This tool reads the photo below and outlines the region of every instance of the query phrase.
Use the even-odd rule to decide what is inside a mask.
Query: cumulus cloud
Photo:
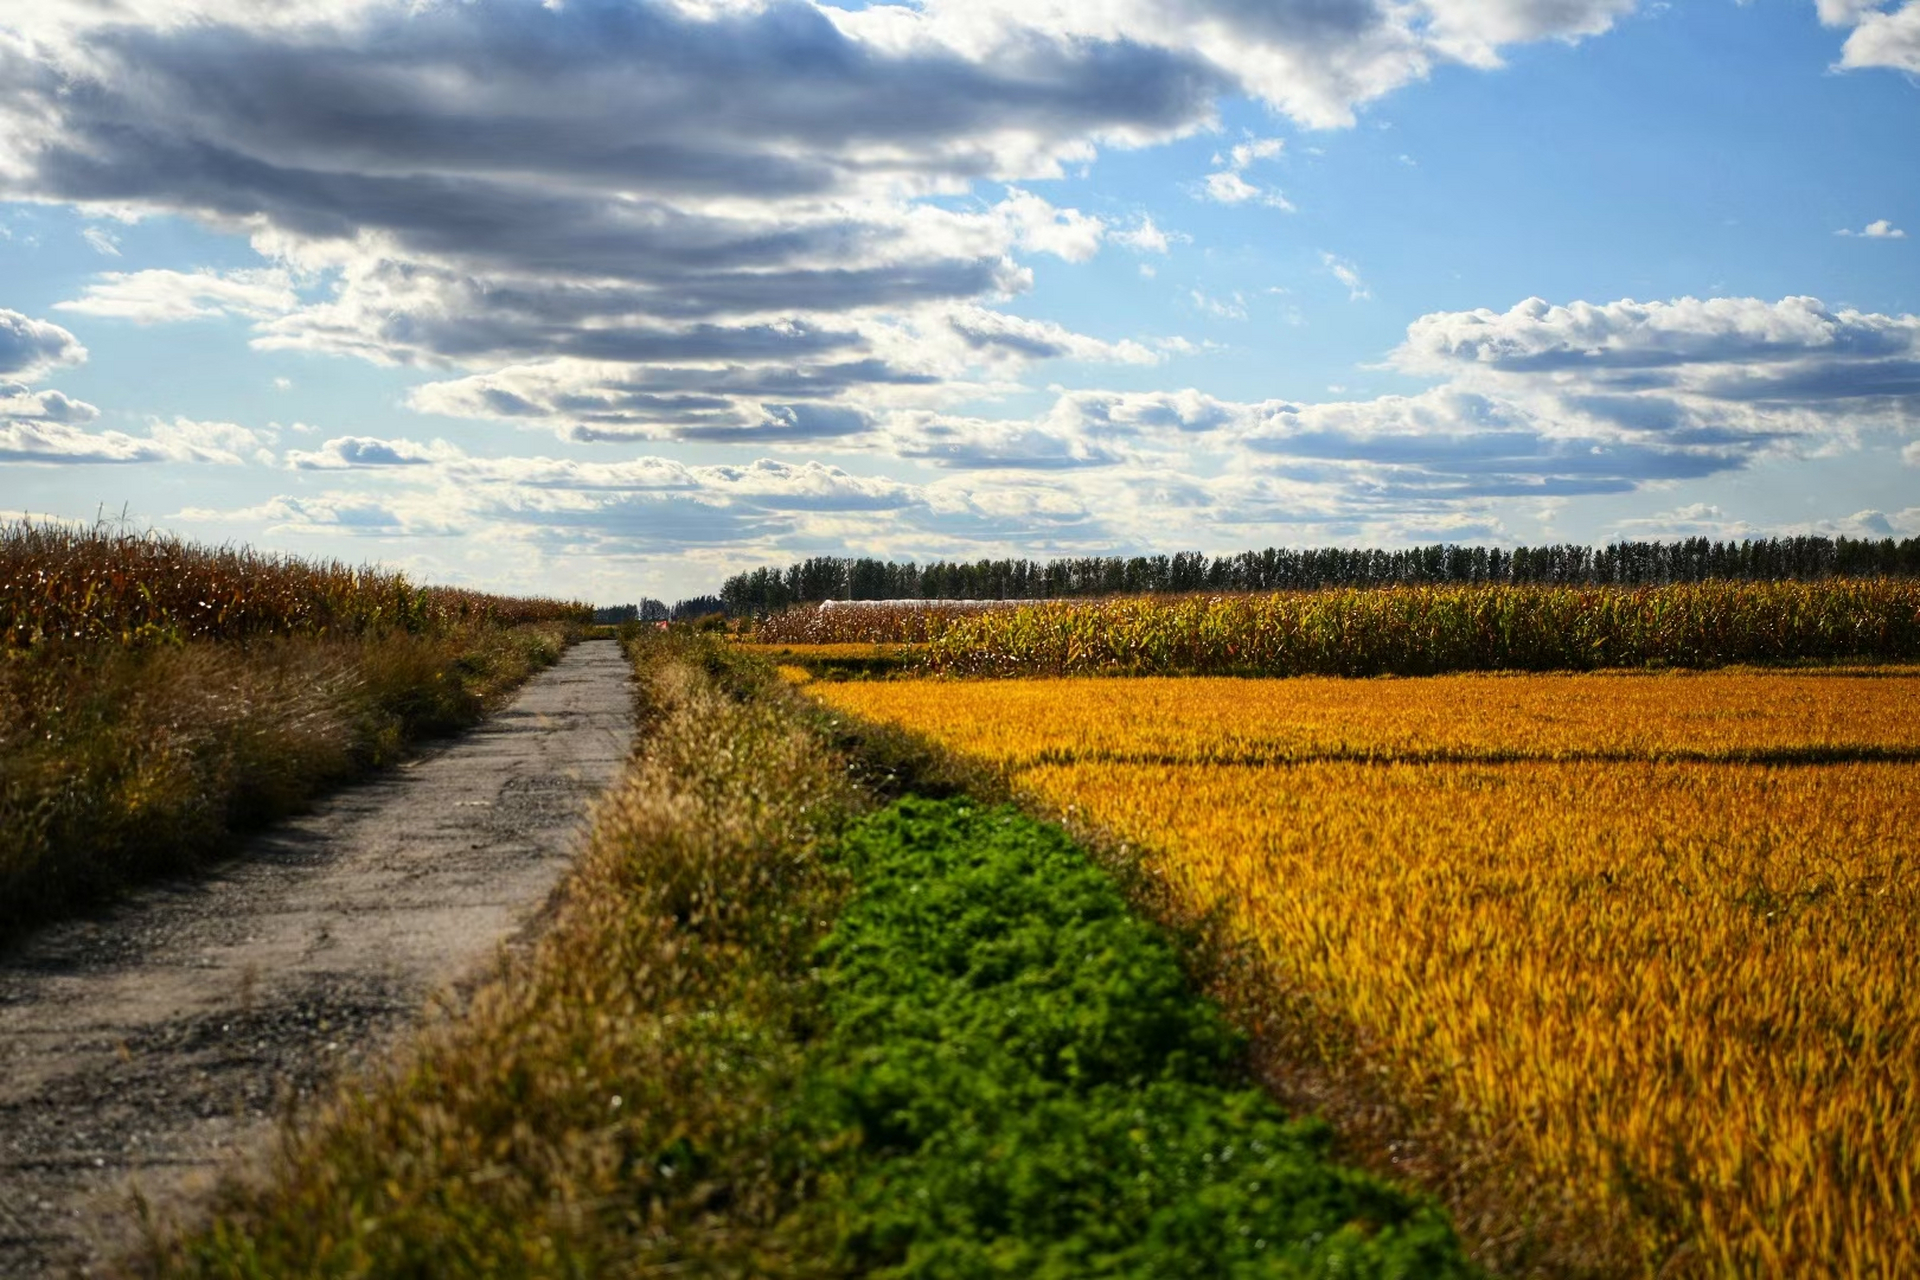
[[[46,392],[61,402],[52,413],[40,412],[45,406],[9,393],[19,390],[0,382],[0,460],[51,465],[149,463],[208,463],[238,466],[249,462],[271,463],[274,456],[258,433],[232,423],[202,422],[184,418],[150,420],[144,437],[113,430],[89,430],[86,424],[98,416],[95,408]]]
[[[1719,540],[1736,540],[1762,532],[1748,521],[1731,518],[1718,504],[1692,503],[1665,511],[1619,521],[1614,527],[1621,536],[1631,539],[1675,539],[1703,537]]]
[[[342,470],[429,466],[455,460],[465,456],[455,447],[440,439],[424,445],[408,440],[350,436],[326,440],[319,449],[309,451],[291,450],[286,455],[286,464],[298,470]]]
[[[947,321],[957,335],[974,351],[1007,353],[1021,360],[1038,360],[1068,357],[1081,360],[1135,364],[1155,364],[1162,357],[1142,344],[1132,341],[1106,342],[1073,332],[1053,322],[1021,318],[984,308],[970,307],[955,312]]]
[[[408,403],[418,411],[456,417],[508,420],[547,427],[570,439],[720,440],[753,445],[773,438],[838,440],[865,430],[874,415],[892,408],[950,401],[1014,385],[1005,381],[1035,362],[1060,359],[1149,366],[1165,358],[1154,344],[1133,339],[1106,340],[973,304],[958,305],[893,321],[860,320],[844,330],[789,323],[758,327],[610,333],[608,345],[586,344],[585,349],[608,358],[542,360],[422,385],[411,392]],[[650,364],[624,363],[644,345],[649,345]]]
[[[0,377],[8,376],[32,380],[59,366],[83,363],[88,353],[73,334],[57,325],[32,319],[17,312],[0,308]]]
[[[1856,237],[1874,239],[1903,239],[1907,236],[1904,230],[1896,227],[1887,219],[1880,219],[1869,223],[1859,231],[1843,228],[1835,234],[1844,237]]]
[[[1196,58],[1211,71],[1302,124],[1317,128],[1350,124],[1355,108],[1427,75],[1438,61],[1461,61],[1484,67],[1498,66],[1504,46],[1544,39],[1572,40],[1601,33],[1635,7],[1635,0],[1421,0],[1401,5],[1372,0],[1279,0],[1257,4],[1239,0],[1117,0],[1095,5],[1076,0],[926,0],[914,10],[879,5],[837,19],[842,26],[898,48],[935,46],[958,49],[971,58],[989,58],[1035,37],[1093,43],[1124,41],[1169,55]]]
[[[1164,392],[1065,391],[1040,413],[1013,417],[877,404],[836,441],[842,449],[931,464],[967,490],[964,520],[982,519],[984,494],[1051,483],[1072,497],[1074,528],[1173,533],[1186,518],[1154,513],[1152,502],[1190,515],[1197,531],[1210,519],[1253,528],[1265,520],[1328,536],[1340,528],[1387,531],[1481,526],[1490,502],[1617,494],[1739,470],[1763,456],[1845,449],[1873,433],[1911,436],[1920,426],[1920,318],[1840,311],[1808,298],[1554,304],[1532,299],[1507,310],[1436,313],[1413,322],[1387,366],[1434,382],[1426,392],[1324,402],[1226,401],[1195,390]],[[494,374],[436,386],[433,397],[518,397],[526,414],[568,414],[616,437],[628,411],[594,371],[528,367],[506,382]],[[987,314],[976,340],[1041,347],[1064,340],[1050,329]],[[717,433],[728,429],[696,404],[689,420]],[[386,467],[430,456],[417,448],[408,456],[366,455]]]
[[[29,384],[59,366],[83,363],[88,354],[73,334],[59,326],[0,309],[0,461],[54,465],[75,464],[166,462],[210,462],[236,464],[272,459],[260,435],[232,423],[196,422],[185,418],[150,421],[146,436],[88,428],[100,416],[98,408],[53,389],[36,389]]]
[[[173,420],[152,419],[149,424],[149,438],[168,460],[240,465],[248,461],[271,465],[274,456],[262,434],[231,422],[202,421],[176,416]]]
[[[397,364],[452,365],[480,380],[554,362],[603,367],[581,406],[534,406],[571,433],[614,430],[657,437],[726,430],[745,442],[819,423],[830,438],[922,386],[919,409],[954,400],[945,382],[1007,377],[1008,342],[980,343],[976,308],[1028,288],[1035,254],[1082,262],[1110,243],[1161,254],[1173,237],[1146,219],[1128,227],[1048,202],[1024,184],[1076,170],[1105,148],[1145,146],[1213,127],[1221,97],[1249,92],[1303,125],[1330,126],[1448,58],[1488,66],[1513,42],[1595,35],[1631,5],[1618,0],[1504,0],[1496,6],[1368,0],[1180,0],[1176,3],[966,0],[839,10],[795,0],[711,3],[670,0],[484,0],[456,5],[344,0],[289,6],[249,0],[40,0],[0,35],[0,197],[64,202],[125,217],[165,210],[249,234],[269,265],[253,272],[140,272],[104,274],[65,309],[150,323],[234,315],[254,322],[262,348],[323,351]],[[1242,176],[1282,153],[1278,139],[1246,138],[1226,149],[1216,196],[1285,206],[1283,196]],[[1027,345],[1071,359],[1137,359],[1125,344],[1052,335]],[[474,384],[422,397],[480,411]],[[1003,184],[994,203],[957,200],[984,184]],[[494,406],[520,403],[512,386],[487,387]]]
[[[115,431],[95,432],[57,420],[13,416],[5,409],[5,401],[0,399],[0,460],[11,463],[80,464],[157,462],[172,460],[168,451],[157,442]],[[0,397],[6,393],[0,386]]]
[[[113,432],[105,436],[90,435],[84,428],[99,415],[96,407],[52,389],[35,390],[30,384],[57,367],[82,363],[87,357],[86,349],[63,327],[0,308],[0,460],[19,462],[104,461],[141,461],[146,457],[144,450],[157,447]]]
[[[285,497],[251,514],[276,528],[396,537],[460,532],[521,539],[527,545],[609,549],[787,548],[822,544],[883,554],[977,554],[996,546],[1038,555],[1178,542],[1219,548],[1236,542],[1506,538],[1501,504],[1544,510],[1581,495],[1621,495],[1736,471],[1768,455],[1825,451],[1875,433],[1892,433],[1906,461],[1920,466],[1920,385],[1912,376],[1920,317],[1861,314],[1794,298],[1552,305],[1532,299],[1508,310],[1440,313],[1416,320],[1388,365],[1435,383],[1419,393],[1316,402],[1226,400],[1197,391],[1061,391],[1038,413],[1008,416],[899,407],[869,413],[839,443],[873,460],[861,470],[764,458],[747,466],[696,466],[656,456],[592,462],[575,458],[475,456],[444,440],[341,436],[287,455],[288,466],[338,477],[340,490]],[[1635,536],[1732,536],[1758,531],[1714,507],[1691,503],[1617,526]],[[1805,530],[1889,537],[1911,527],[1916,513],[1863,510]],[[925,483],[886,474],[893,459],[931,465],[937,478]],[[526,384],[520,390],[558,401],[587,384]]]
[[[1835,311],[1810,298],[1770,303],[1750,298],[1554,306],[1532,299],[1507,311],[1437,313],[1416,321],[1388,364],[1402,372],[1432,377],[1438,385],[1416,394],[1317,403],[1224,401],[1200,394],[1073,392],[1033,419],[1002,420],[937,415],[898,418],[886,428],[893,452],[954,467],[1021,469],[1078,475],[1159,476],[1167,500],[1203,492],[1210,502],[1257,476],[1262,484],[1233,499],[1243,514],[1284,493],[1287,501],[1330,518],[1374,514],[1436,518],[1464,503],[1618,493],[1737,470],[1770,453],[1831,451],[1873,433],[1920,431],[1920,318]],[[1195,458],[1227,459],[1221,477],[1194,477]],[[1920,445],[1908,444],[1903,457],[1920,465]]]
[[[1677,299],[1669,302],[1554,305],[1532,298],[1501,314],[1488,310],[1432,314],[1415,321],[1391,362],[1411,373],[1524,377],[1566,374],[1578,377],[1585,392],[1611,394],[1649,404],[1686,400],[1813,409],[1837,402],[1883,402],[1888,411],[1910,415],[1920,394],[1920,317],[1832,309],[1813,297],[1791,297],[1772,303],[1752,298]]]
[[[1920,0],[1906,0],[1890,11],[1883,0],[1817,0],[1819,16],[1828,26],[1852,28],[1843,47],[1839,65],[1845,69],[1888,68],[1913,74],[1920,73]]]

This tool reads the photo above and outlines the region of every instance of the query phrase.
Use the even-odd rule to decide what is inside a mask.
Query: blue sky
[[[1655,6],[1628,0],[950,0],[834,7],[752,0],[318,0],[43,0],[0,18],[0,511],[74,521],[105,513],[191,537],[405,568],[425,579],[615,601],[707,591],[734,570],[821,552],[933,557],[1779,534],[1920,534],[1920,0],[1716,0]]]

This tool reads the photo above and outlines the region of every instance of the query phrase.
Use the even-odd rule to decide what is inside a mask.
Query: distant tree
[[[1710,580],[1807,580],[1831,577],[1920,576],[1920,538],[1871,540],[1846,538],[1796,537],[1720,542],[1699,538],[1670,542],[1618,542],[1599,548],[1574,544],[1511,548],[1441,544],[1397,550],[1340,548],[1270,549],[1213,557],[1193,552],[1154,556],[1062,558],[1043,563],[1024,559],[918,564],[816,556],[782,570],[762,568],[727,579],[719,594],[731,615],[760,617],[795,604],[845,599],[1039,599],[1120,594],[1210,591],[1253,591],[1446,583],[1489,583],[1638,586]]]

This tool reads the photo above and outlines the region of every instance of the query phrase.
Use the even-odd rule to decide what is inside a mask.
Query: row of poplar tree
[[[866,558],[813,557],[783,568],[762,568],[728,578],[718,600],[731,615],[762,615],[794,605],[834,600],[951,599],[1043,599],[1142,593],[1222,592],[1445,583],[1497,583],[1637,586],[1709,580],[1803,580],[1836,577],[1920,576],[1920,538],[1875,540],[1811,536],[1733,541],[1620,542],[1600,547],[1569,544],[1514,548],[1438,545],[1393,551],[1345,548],[1273,549],[1212,557],[1199,553],[1125,557],[1078,557],[1049,560],[987,559],[971,562],[899,563]]]

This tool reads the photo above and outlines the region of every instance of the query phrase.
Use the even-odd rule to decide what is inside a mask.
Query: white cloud
[[[1907,466],[1920,467],[1920,440],[1906,445],[1902,452],[1902,460]]]
[[[15,311],[0,309],[0,377],[12,376],[32,380],[59,366],[81,364],[87,359],[87,351],[72,333],[50,322],[35,320]]]
[[[1180,232],[1169,232],[1159,227],[1151,216],[1142,215],[1137,225],[1130,228],[1110,230],[1107,239],[1120,246],[1141,253],[1167,254],[1173,242],[1190,243],[1192,237]]]
[[[1840,229],[1834,234],[1844,237],[1857,237],[1873,239],[1903,239],[1907,236],[1905,230],[1894,227],[1889,219],[1880,219],[1870,223],[1858,232],[1848,229]]]
[[[872,459],[861,471],[764,459],[745,466],[697,466],[650,456],[591,463],[577,458],[475,456],[444,440],[341,436],[286,457],[293,468],[339,475],[340,490],[286,496],[222,519],[246,518],[276,529],[388,538],[464,533],[526,556],[729,550],[740,557],[820,544],[875,554],[1074,554],[1126,545],[1230,547],[1238,543],[1509,538],[1501,514],[1552,513],[1575,496],[1637,493],[1735,471],[1764,456],[1829,450],[1872,432],[1893,432],[1906,460],[1920,466],[1920,364],[1913,355],[1918,317],[1835,312],[1810,299],[1544,304],[1422,317],[1388,365],[1436,380],[1426,392],[1312,403],[1227,401],[1199,392],[1067,391],[1028,417],[876,406],[835,446]],[[1711,504],[1690,503],[1616,526],[1631,536],[1737,536],[1758,530]],[[1920,511],[1859,511],[1803,530],[1876,537],[1920,527]],[[537,385],[565,370],[527,368],[518,391],[576,407],[593,376]],[[886,473],[897,459],[932,465],[940,478],[924,484]]]
[[[324,442],[319,449],[310,451],[289,451],[286,456],[287,465],[299,470],[345,470],[432,465],[457,460],[465,456],[459,449],[443,440],[437,440],[425,445],[404,439],[389,440],[369,437],[338,437]]]
[[[89,435],[84,426],[100,415],[94,406],[51,389],[36,390],[29,385],[57,367],[84,363],[88,353],[71,332],[48,322],[35,320],[14,311],[0,309],[0,460],[18,462],[65,461],[138,461],[147,445],[116,433],[100,436]]]
[[[948,324],[974,352],[1003,354],[1017,361],[1060,358],[1145,365],[1157,363],[1160,357],[1151,349],[1135,341],[1108,342],[1073,332],[1054,322],[1015,317],[983,307],[962,307],[948,315]]]
[[[178,416],[170,421],[155,418],[150,421],[148,430],[151,441],[169,460],[241,465],[250,460],[267,465],[273,464],[274,456],[259,433],[231,422],[201,421]]]
[[[1898,70],[1913,74],[1920,73],[1920,0],[1907,0],[1891,11],[1887,11],[1883,0],[1816,0],[1821,21],[1830,26],[1853,28],[1844,44],[1839,65],[1846,69],[1883,68]]]
[[[118,239],[113,234],[98,226],[88,226],[82,230],[82,237],[90,247],[104,256],[121,257]]]
[[[41,0],[16,16],[0,65],[0,194],[133,217],[165,211],[248,232],[269,265],[254,272],[140,272],[103,275],[65,310],[150,323],[235,315],[255,322],[260,347],[348,354],[387,364],[455,365],[481,376],[558,360],[594,362],[674,420],[714,392],[677,387],[728,368],[739,382],[811,379],[835,389],[810,396],[728,390],[719,415],[777,429],[793,405],[862,396],[892,404],[906,386],[967,377],[940,316],[1029,288],[1031,254],[1085,262],[1109,239],[1139,253],[1164,253],[1174,234],[1054,206],[1022,184],[1079,170],[1104,148],[1144,146],[1214,128],[1221,99],[1248,92],[1303,125],[1330,126],[1450,57],[1487,65],[1510,43],[1596,34],[1628,6],[1620,0],[1508,0],[1478,8],[1442,0],[1285,0],[1261,6],[1238,0],[945,0],[853,10],[729,0],[436,5],[402,0],[330,0],[294,6],[247,0]],[[1248,137],[1229,146],[1215,196],[1287,209],[1284,196],[1242,175],[1285,154],[1280,139]],[[961,203],[983,182],[1009,184],[997,205]]]
[[[188,272],[154,269],[128,273],[105,272],[88,285],[80,298],[55,304],[58,310],[133,321],[139,324],[171,323],[232,315],[255,319],[283,316],[301,305],[289,272],[278,267],[218,272],[203,270]]]
[[[1211,173],[1204,181],[1203,188],[1207,198],[1219,203],[1236,204],[1258,199],[1262,194],[1261,189],[1247,182],[1239,174],[1229,171]]]
[[[1190,298],[1195,308],[1204,313],[1218,319],[1235,320],[1245,320],[1249,316],[1244,296],[1237,291],[1224,299],[1211,296],[1198,289],[1190,290]]]
[[[186,418],[150,421],[146,437],[115,431],[91,431],[87,426],[101,415],[96,407],[52,389],[36,390],[28,384],[57,366],[82,363],[88,354],[71,333],[56,325],[0,309],[0,460],[17,463],[66,464],[163,462],[212,462],[240,464],[243,451],[256,460],[272,459],[259,435],[232,423],[197,422]]]
[[[55,390],[35,391],[23,383],[0,380],[0,424],[12,422],[32,422],[77,425],[92,421],[98,416],[98,410],[92,405],[72,399]]]
[[[1349,290],[1350,301],[1363,301],[1371,298],[1370,291],[1361,276],[1356,265],[1350,261],[1329,252],[1322,252],[1322,263],[1334,277]]]
[[[1229,163],[1235,172],[1242,172],[1255,162],[1274,159],[1282,154],[1285,144],[1284,140],[1279,138],[1251,138],[1233,146],[1229,153]]]
[[[1469,368],[1525,374],[1581,370],[1597,384],[1615,384],[1632,392],[1688,387],[1726,399],[1804,399],[1910,397],[1920,393],[1920,318],[1831,309],[1814,297],[1791,297],[1772,303],[1758,298],[1681,298],[1666,302],[1575,303],[1558,307],[1535,297],[1499,314],[1488,309],[1427,315],[1409,325],[1407,341],[1392,355],[1395,366],[1414,373],[1450,373]]]
[[[167,451],[155,442],[114,431],[94,433],[64,422],[10,416],[0,407],[0,461],[11,463],[65,464],[158,462],[170,460]]]
[[[1058,209],[1042,198],[1017,188],[1009,188],[1006,198],[993,211],[1003,217],[1013,232],[1013,243],[1027,251],[1049,253],[1071,262],[1085,262],[1097,254],[1107,230],[1102,220],[1071,209]]]
[[[1279,0],[1261,5],[1231,0],[1115,0],[1093,5],[1082,0],[928,0],[915,12],[884,5],[836,17],[841,26],[897,48],[940,46],[980,59],[1017,53],[1024,39],[1078,40],[1091,45],[1120,40],[1192,59],[1300,123],[1315,128],[1351,124],[1355,107],[1426,76],[1436,62],[1454,60],[1485,67],[1498,65],[1503,46],[1544,39],[1571,40],[1604,32],[1618,16],[1633,10],[1636,0],[1427,0],[1389,6],[1365,0]]]
[[[1246,170],[1256,162],[1278,157],[1284,149],[1284,141],[1276,138],[1251,138],[1233,146],[1225,157],[1216,155],[1213,162],[1227,166],[1210,174],[1203,181],[1199,190],[1204,198],[1221,204],[1242,204],[1255,202],[1287,212],[1294,212],[1294,207],[1281,191],[1252,184],[1244,176]]]
[[[89,431],[85,425],[98,415],[92,406],[67,401],[56,393],[40,393],[62,401],[55,413],[9,392],[22,390],[0,383],[0,460],[17,463],[62,464],[138,463],[208,463],[239,465],[251,461],[270,463],[273,456],[256,433],[230,423],[198,422],[183,418],[151,421],[145,437],[117,431]]]

